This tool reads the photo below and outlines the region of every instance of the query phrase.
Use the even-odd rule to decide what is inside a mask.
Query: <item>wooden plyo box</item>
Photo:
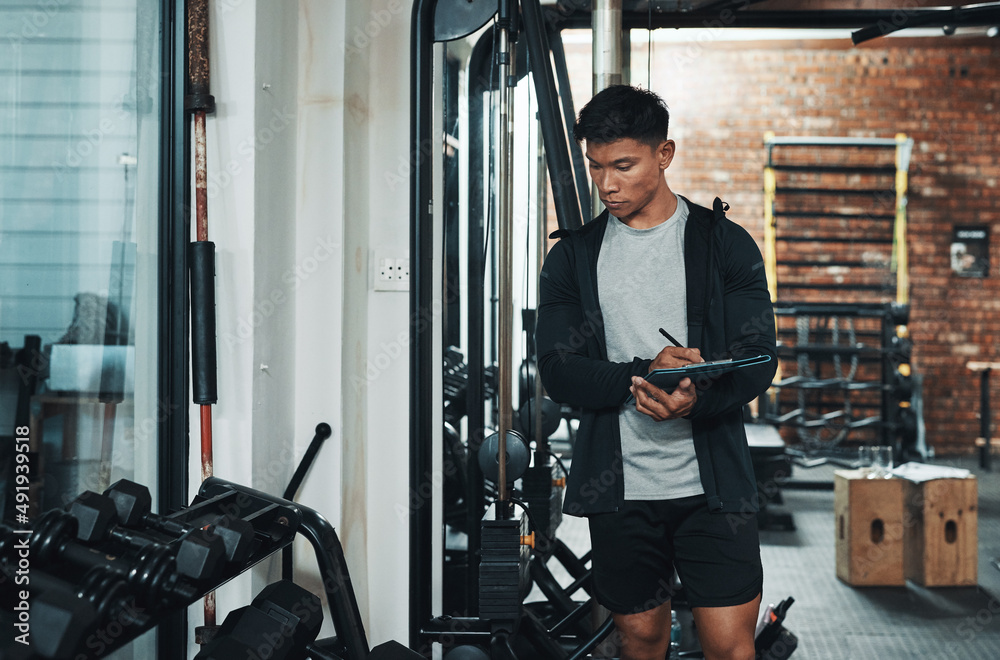
[[[905,584],[904,565],[904,479],[868,479],[861,470],[836,470],[834,480],[835,501],[836,567],[837,577],[846,583],[855,586],[896,586]]]
[[[926,587],[947,586],[968,586],[977,584],[978,553],[977,539],[978,515],[977,479],[973,476],[963,479],[937,479],[921,483],[906,482],[904,493],[906,510],[905,547],[904,567],[906,578]]]

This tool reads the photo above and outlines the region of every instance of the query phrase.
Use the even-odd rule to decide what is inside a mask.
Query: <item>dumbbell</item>
[[[124,580],[132,593],[153,609],[167,601],[195,602],[200,592],[178,572],[174,554],[169,546],[157,544],[142,548],[135,559],[118,557],[76,542],[78,520],[67,512],[55,509],[44,514],[36,523],[30,542],[33,552],[32,557],[40,566],[51,565],[63,561],[88,569],[100,567]]]
[[[32,635],[30,639],[32,651],[45,658],[61,658],[72,657],[81,644],[86,635],[95,629],[100,619],[91,599],[82,597],[70,584],[51,577],[40,571],[35,571],[32,577],[31,623],[38,630],[43,630],[46,634]]]
[[[114,503],[119,524],[128,527],[145,526],[168,534],[179,535],[189,534],[193,530],[199,528],[176,521],[169,518],[151,513],[151,496],[148,489],[144,486],[123,478],[104,491],[104,495],[110,498]],[[228,562],[241,564],[249,557],[255,537],[253,525],[241,518],[224,515],[210,521],[214,525],[213,532],[221,538],[225,547],[225,555]]]
[[[225,555],[224,540],[214,533],[213,529],[193,530],[172,543],[166,544],[117,525],[118,518],[115,500],[110,497],[90,491],[86,491],[69,505],[69,513],[77,522],[77,539],[89,544],[95,544],[105,540],[112,540],[136,549],[160,546],[168,547],[175,557],[178,572],[195,580],[206,580],[216,575]]]
[[[304,657],[309,646],[316,638],[321,628],[323,619],[321,600],[310,592],[286,579],[265,587],[249,605],[233,611],[227,616],[214,639],[203,647],[197,655],[195,660],[232,660],[236,658],[263,657],[273,660],[287,660]]]
[[[31,636],[32,650],[45,658],[61,658],[74,657],[82,641],[99,628],[106,630],[116,624],[132,638],[149,625],[150,617],[132,604],[133,598],[124,580],[100,567],[95,567],[87,572],[78,584],[72,584],[41,570],[33,571],[31,577],[32,594],[31,613],[32,625],[46,634]]]

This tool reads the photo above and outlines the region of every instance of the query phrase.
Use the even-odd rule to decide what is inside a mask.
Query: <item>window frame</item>
[[[184,104],[187,64],[186,3],[179,0],[161,0],[161,52],[162,94],[161,103],[158,286],[158,391],[159,411],[157,437],[157,500],[160,513],[178,510],[187,504],[189,439],[188,336],[189,327],[187,249],[190,232],[190,124]],[[165,617],[157,630],[157,657],[187,657],[187,613],[183,610]]]

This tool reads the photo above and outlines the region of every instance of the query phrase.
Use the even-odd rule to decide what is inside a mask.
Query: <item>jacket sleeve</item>
[[[543,264],[540,281],[540,297],[536,327],[539,370],[547,393],[554,401],[591,409],[597,409],[620,406],[628,396],[632,375],[646,375],[652,360],[636,358],[630,363],[616,363],[593,357],[597,344],[595,334],[602,331],[600,315],[596,312],[585,314],[571,246],[571,239],[563,239],[554,246]]]
[[[687,419],[700,420],[724,414],[740,408],[761,394],[770,386],[777,367],[774,316],[767,285],[763,259],[755,242],[745,230],[737,225],[731,225],[721,255],[723,276],[723,310],[725,345],[722,351],[729,357],[736,359],[764,354],[772,357],[769,362],[738,370],[712,380],[704,379],[695,382],[699,398]],[[706,360],[719,359],[724,355],[703,355]]]

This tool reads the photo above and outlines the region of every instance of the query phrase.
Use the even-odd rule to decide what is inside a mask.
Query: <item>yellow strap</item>
[[[770,167],[764,167],[764,188],[765,192],[764,207],[764,251],[765,270],[769,294],[772,302],[777,301],[776,244],[776,231],[773,208],[776,192],[776,182],[774,170]]]
[[[902,158],[903,148],[908,139],[904,133],[896,134],[896,167],[895,188],[896,196],[895,219],[893,247],[891,262],[891,268],[896,272],[897,280],[897,302],[901,304],[908,303],[909,297],[908,262],[907,227],[907,216],[906,212],[908,187],[908,171],[903,167]]]

